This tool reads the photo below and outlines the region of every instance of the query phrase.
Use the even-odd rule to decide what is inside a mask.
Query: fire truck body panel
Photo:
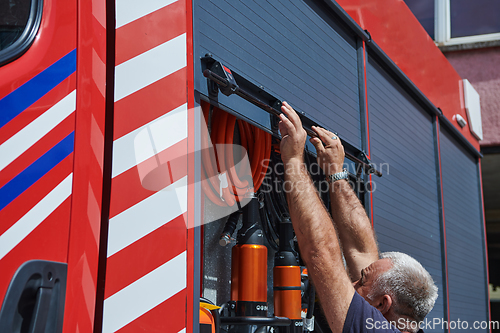
[[[207,124],[199,104],[204,100],[276,136],[273,118],[258,107],[234,95],[213,95],[203,74],[208,58],[222,62],[249,86],[292,104],[312,121],[337,132],[359,159],[365,157],[384,173],[383,178],[362,174],[362,182],[376,186],[361,196],[379,237],[381,250],[400,250],[418,258],[434,277],[441,294],[429,318],[488,320],[487,273],[478,146],[477,140],[448,120],[455,113],[464,114],[457,78],[426,41],[425,48],[436,62],[424,61],[419,55],[403,59],[409,53],[421,54],[413,44],[403,53],[403,41],[388,40],[391,35],[374,13],[394,24],[409,23],[401,31],[414,30],[416,22],[397,0],[386,0],[387,5],[402,16],[394,20],[386,8],[356,6],[328,1],[246,2],[171,0],[138,1],[122,0],[61,1],[45,0],[38,36],[26,52],[0,68],[0,304],[4,299],[14,274],[23,263],[34,259],[67,263],[63,332],[198,332],[199,295],[207,296],[219,305],[229,300],[229,258],[232,245],[221,248],[218,237],[226,219],[203,226],[215,209],[202,190],[201,131]],[[272,267],[268,276],[268,299],[272,296]],[[363,29],[373,29],[373,42]],[[464,312],[464,304],[477,310]],[[462,275],[462,264],[471,274]],[[419,40],[427,40],[417,28]],[[269,248],[269,264],[275,252]],[[432,89],[444,91],[442,97]]]
[[[25,261],[36,259],[67,262],[72,190],[75,125],[76,89],[76,4],[49,0],[44,3],[43,14],[38,34],[30,48],[19,58],[0,67],[0,99],[1,121],[0,125],[1,161],[0,174],[1,208],[0,212],[2,243],[0,257],[2,262],[0,301],[4,298],[9,282],[17,268]]]
[[[64,332],[91,332],[94,327],[94,315],[96,307],[96,294],[98,283],[99,258],[103,198],[109,195],[103,176],[105,169],[106,107],[107,73],[106,69],[107,57],[106,2],[102,0],[78,1],[77,18],[77,87],[83,93],[77,93],[75,145],[73,192],[70,235],[68,247],[68,270],[64,320]]]
[[[188,34],[186,1],[158,1],[145,4],[138,2],[116,1],[116,27],[114,81],[113,142],[109,220],[107,235],[107,253],[102,325],[102,332],[150,330],[162,330],[180,332],[186,331],[187,282],[188,170],[188,134],[190,118],[188,104],[188,64]],[[169,313],[171,320],[165,320],[165,313]],[[156,177],[160,172],[164,176]]]

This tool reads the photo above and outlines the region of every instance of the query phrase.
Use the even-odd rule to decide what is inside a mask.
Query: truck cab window
[[[22,34],[27,24],[30,10],[30,0],[2,0],[0,3],[0,49],[2,50],[13,44]]]
[[[20,56],[29,48],[35,37],[39,27],[41,19],[42,4],[42,0],[0,0],[0,66]]]

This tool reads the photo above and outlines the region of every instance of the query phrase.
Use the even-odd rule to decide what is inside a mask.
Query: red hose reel
[[[203,191],[212,202],[220,206],[231,206],[257,191],[261,185],[267,171],[271,149],[272,139],[270,134],[241,120],[237,120],[235,116],[221,110],[214,106],[211,118],[211,133],[210,138],[216,150],[209,145],[208,131],[202,130],[202,160],[204,177],[209,181],[202,181]],[[234,142],[236,123],[238,126],[239,138],[250,162],[250,170],[247,170],[249,163],[235,163],[234,147],[239,144]],[[202,101],[201,105],[205,119],[209,118],[210,104]]]

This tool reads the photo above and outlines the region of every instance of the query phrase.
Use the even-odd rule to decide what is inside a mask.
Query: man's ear
[[[384,315],[388,312],[392,305],[392,300],[391,296],[386,294],[387,295],[384,295],[380,298],[376,307],[380,312]]]

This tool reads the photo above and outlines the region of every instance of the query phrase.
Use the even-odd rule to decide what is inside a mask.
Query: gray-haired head
[[[421,322],[432,309],[438,296],[438,290],[431,276],[418,261],[408,255],[398,252],[385,252],[380,255],[380,259],[388,258],[392,261],[393,265],[390,269],[380,275],[374,282],[373,287],[368,297],[370,299],[386,294],[391,296],[393,303],[393,310],[399,316],[406,316],[417,322]]]

